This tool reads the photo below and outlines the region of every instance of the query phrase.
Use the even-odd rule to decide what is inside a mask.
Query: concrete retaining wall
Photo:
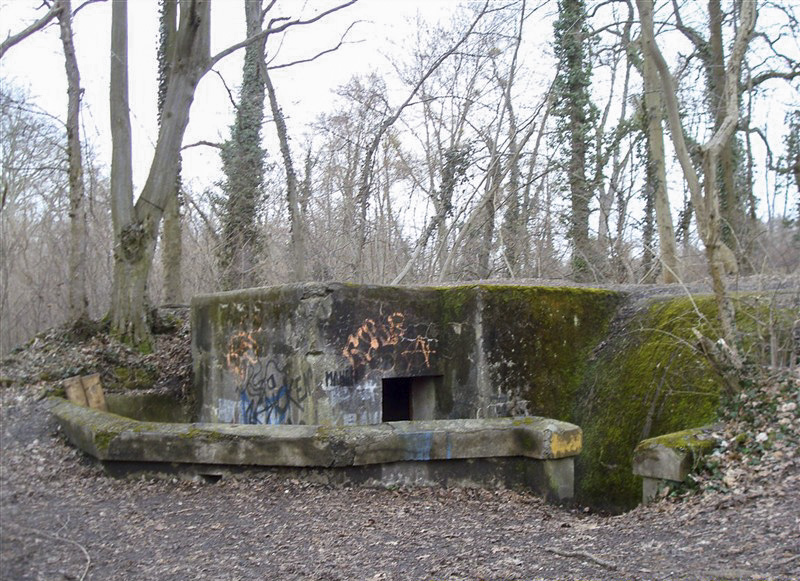
[[[564,422],[534,417],[493,419],[391,422],[378,425],[337,427],[309,425],[267,425],[185,424],[142,422],[73,404],[63,400],[55,400],[51,411],[72,443],[101,461],[114,464],[145,465],[159,469],[175,466],[330,468],[379,467],[380,480],[385,484],[431,484],[452,479],[456,481],[497,479],[510,482],[504,475],[511,466],[515,481],[550,498],[564,500],[573,496],[573,458],[582,450],[581,428]],[[375,478],[378,473],[375,468],[365,471],[366,478]],[[486,472],[493,462],[497,471]]]

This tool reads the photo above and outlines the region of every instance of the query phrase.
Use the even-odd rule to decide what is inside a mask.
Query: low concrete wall
[[[450,473],[455,477],[471,461],[490,459],[512,459],[530,488],[552,499],[565,500],[573,496],[573,459],[582,449],[582,433],[579,426],[539,417],[391,422],[377,425],[357,426],[187,424],[143,422],[79,406],[56,398],[51,410],[71,442],[87,453],[104,462],[140,463],[154,466],[176,464],[212,466],[319,468],[347,468],[381,465],[380,478],[384,484],[428,484],[445,481]],[[481,462],[482,470],[490,464]]]
[[[107,406],[110,413],[142,421],[171,422],[189,422],[193,420],[194,411],[190,405],[168,394],[136,391],[127,393],[109,393],[105,395]]]
[[[642,502],[647,503],[655,497],[665,481],[674,482],[682,482],[687,476],[692,468],[702,456],[712,451],[718,442],[713,435],[714,427],[703,427],[664,435],[641,441],[634,451],[633,474],[643,477]]]

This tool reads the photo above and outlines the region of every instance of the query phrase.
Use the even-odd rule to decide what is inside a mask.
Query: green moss
[[[474,308],[476,297],[476,285],[469,286],[447,287],[435,287],[440,294],[442,319],[443,324],[460,323],[470,316],[470,310]]]
[[[693,328],[710,337],[715,337],[717,307],[713,296],[695,296],[656,301],[624,323],[623,328],[611,337],[607,345],[589,368],[573,419],[584,430],[584,448],[576,463],[576,494],[582,502],[618,510],[634,507],[640,496],[640,482],[631,472],[632,452],[639,442],[654,435],[676,433],[708,424],[716,419],[723,392],[721,381],[702,355],[693,348],[696,343]],[[791,324],[780,324],[797,317],[790,309],[775,309],[773,300],[751,293],[736,296],[737,323],[742,335],[741,348],[751,361],[765,361],[765,354],[760,352],[768,342],[764,322],[773,319],[775,329],[791,329]]]
[[[192,426],[188,431],[180,434],[181,438],[189,440],[192,439],[201,439],[210,442],[217,442],[227,440],[236,440],[238,436],[231,434],[223,433],[217,430],[211,429],[203,429]]]
[[[696,456],[701,455],[710,451],[715,447],[715,440],[707,436],[708,430],[701,428],[689,429],[662,435],[642,441],[637,447],[640,449],[660,446],[684,452],[691,452]]]
[[[576,393],[582,382],[589,353],[605,337],[608,325],[625,295],[615,292],[591,289],[481,285],[480,290],[483,303],[483,338],[493,387],[526,405],[529,413],[571,422]]]
[[[94,439],[93,437],[94,444],[97,450],[101,455],[105,455],[107,452],[113,439],[119,435],[120,431],[110,430],[99,430],[94,433]]]
[[[694,342],[693,327],[708,332],[707,324],[700,321],[692,301],[688,297],[657,301],[625,323],[624,330],[612,337],[609,344],[590,367],[573,420],[584,430],[584,449],[576,464],[576,494],[581,501],[615,510],[622,510],[635,506],[640,496],[640,481],[632,474],[631,461],[633,450],[640,441],[653,435],[674,432],[707,424],[715,418],[721,391],[720,381],[707,364],[691,347]],[[708,320],[714,320],[715,306],[711,297],[697,297],[694,302]]]
[[[157,378],[157,373],[155,370],[143,367],[123,366],[113,368],[114,380],[112,387],[124,390],[135,390],[148,389],[152,388]]]

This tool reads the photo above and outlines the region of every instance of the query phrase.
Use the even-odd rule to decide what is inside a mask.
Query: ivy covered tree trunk
[[[262,240],[257,223],[257,210],[263,198],[263,184],[265,153],[261,145],[261,130],[263,125],[265,90],[265,81],[261,72],[265,56],[265,39],[248,45],[245,49],[242,82],[239,101],[230,138],[223,146],[221,154],[224,177],[223,189],[225,194],[224,211],[222,218],[222,246],[219,258],[223,279],[223,288],[230,289],[252,287],[258,283],[257,266],[262,247]],[[261,29],[262,19],[261,2],[244,0],[247,36],[251,37]]]
[[[572,271],[576,280],[586,280],[589,276],[589,265],[592,255],[589,228],[590,203],[592,196],[586,174],[586,162],[592,110],[588,88],[591,81],[591,69],[586,46],[588,34],[586,9],[584,0],[559,0],[559,17],[555,24],[555,54],[558,60],[559,71],[555,86],[557,98],[556,113],[560,119],[559,132],[568,145],[566,169],[571,211],[569,218],[569,236],[572,246]]]

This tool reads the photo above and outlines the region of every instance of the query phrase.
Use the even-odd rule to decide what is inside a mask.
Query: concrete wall
[[[587,354],[600,341],[621,297],[617,293],[584,289],[475,285],[455,287],[388,287],[333,284],[305,284],[245,290],[197,297],[192,301],[193,356],[200,422],[345,425],[382,423],[386,414],[408,414],[407,419],[449,419],[504,416],[527,413],[562,419],[570,418],[574,393],[580,383]]]

